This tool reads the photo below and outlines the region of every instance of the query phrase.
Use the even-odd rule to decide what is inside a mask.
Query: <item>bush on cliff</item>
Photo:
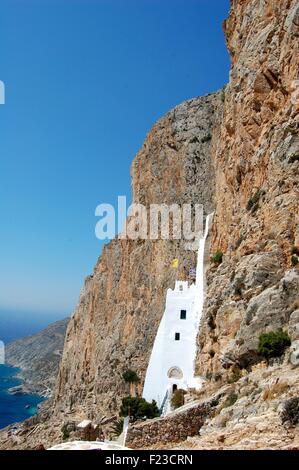
[[[238,395],[235,393],[230,393],[223,404],[223,408],[225,408],[230,407],[234,405],[238,399]]]
[[[237,382],[242,376],[242,374],[240,368],[237,366],[233,366],[235,367],[232,367],[231,373],[228,378],[228,383],[231,384]]]
[[[246,208],[249,211],[256,212],[256,211],[259,207],[259,203],[261,198],[265,195],[265,191],[260,189],[248,200]]]
[[[212,137],[212,136],[210,133],[206,135],[201,139],[201,143],[205,143],[211,141]]]
[[[136,396],[138,397],[127,396],[122,399],[122,404],[120,410],[120,416],[123,417],[130,416],[131,420],[134,421],[145,418],[147,419],[154,418],[159,416],[159,410],[155,401],[154,400],[150,403],[143,398]]]
[[[67,424],[63,424],[63,426],[61,428],[62,436],[63,440],[67,440],[70,436],[70,431]]]
[[[223,252],[219,250],[212,256],[212,262],[216,264],[221,264],[223,259]]]
[[[282,421],[291,423],[293,425],[295,425],[299,423],[299,397],[293,397],[285,402],[282,414]]]
[[[258,353],[262,356],[268,360],[273,357],[277,357],[281,356],[284,352],[286,348],[290,346],[291,342],[288,334],[281,329],[279,330],[261,334],[259,338]]]
[[[125,382],[130,383],[138,383],[140,380],[136,372],[130,369],[129,369],[125,371],[122,376]]]

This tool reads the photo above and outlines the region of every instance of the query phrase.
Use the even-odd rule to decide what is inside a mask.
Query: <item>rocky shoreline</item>
[[[6,353],[7,365],[20,369],[16,375],[16,377],[22,380],[22,384],[11,388],[9,393],[14,394],[31,394],[38,395],[47,399],[51,397],[54,389],[64,343],[64,338],[69,318],[53,323],[43,330],[34,335],[13,341],[6,346]]]

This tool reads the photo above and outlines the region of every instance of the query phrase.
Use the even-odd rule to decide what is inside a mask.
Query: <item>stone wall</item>
[[[176,411],[164,418],[158,418],[129,426],[126,445],[131,448],[144,448],[158,444],[164,445],[172,442],[174,443],[183,441],[192,436],[198,435],[200,429],[211,412],[213,403],[205,403],[194,403],[191,405],[187,405]]]

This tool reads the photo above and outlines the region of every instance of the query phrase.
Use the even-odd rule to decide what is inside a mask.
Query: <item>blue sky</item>
[[[103,244],[94,237],[95,207],[102,202],[115,204],[118,195],[130,195],[130,165],[152,124],[168,110],[186,99],[217,90],[228,81],[229,62],[222,30],[222,21],[228,16],[229,0],[1,0],[0,37],[0,79],[6,84],[6,104],[0,107],[1,136],[0,141],[0,203],[1,219],[0,242],[0,312],[17,312],[18,316],[56,318],[70,314],[75,307],[84,277],[91,272]]]

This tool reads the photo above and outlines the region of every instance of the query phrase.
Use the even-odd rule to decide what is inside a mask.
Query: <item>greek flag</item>
[[[190,268],[189,271],[189,276],[192,277],[196,277],[196,269],[194,268]]]

